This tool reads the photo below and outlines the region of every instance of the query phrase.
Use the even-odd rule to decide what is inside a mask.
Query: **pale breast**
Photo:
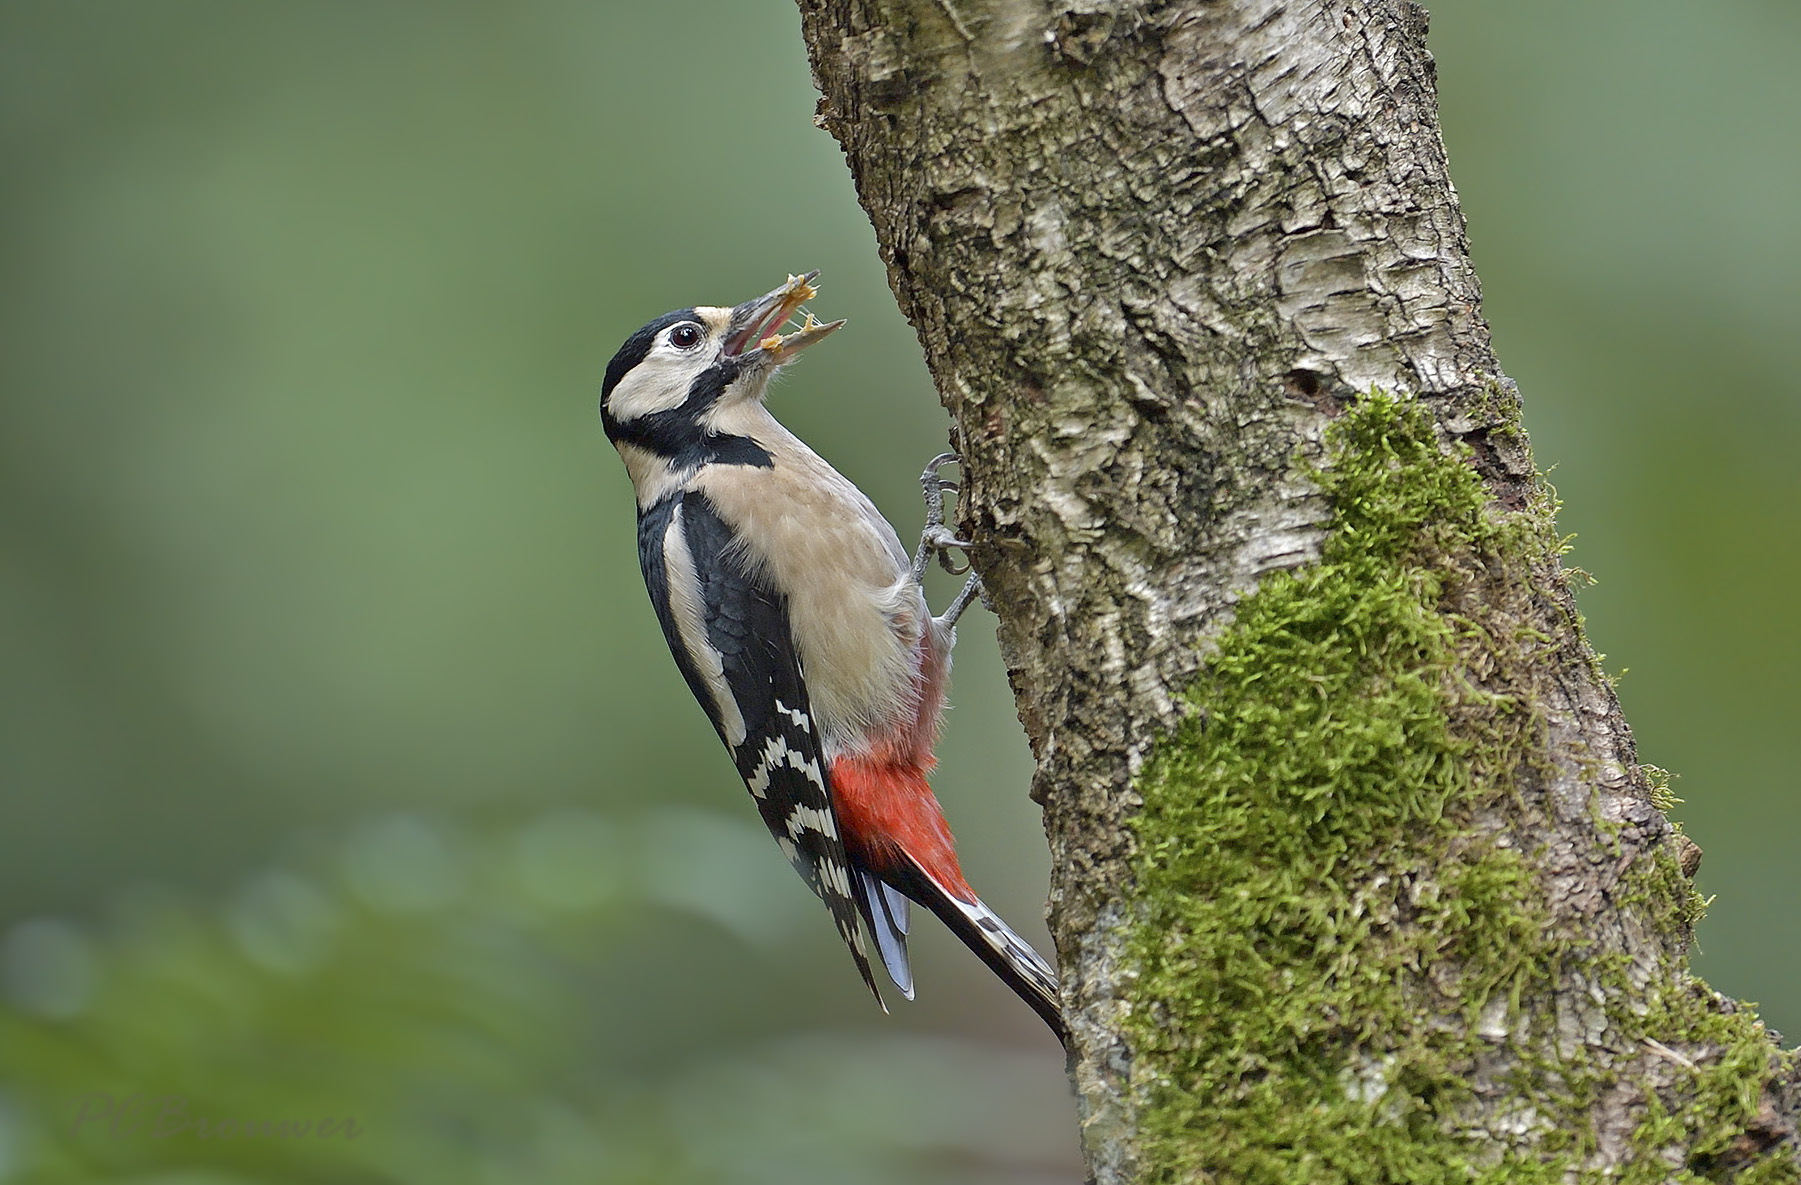
[[[917,714],[916,650],[928,615],[897,535],[859,490],[765,414],[755,437],[776,459],[773,468],[709,464],[693,481],[747,543],[746,559],[787,595],[792,632],[800,655],[814,711],[830,750],[855,749],[868,732],[892,729]]]

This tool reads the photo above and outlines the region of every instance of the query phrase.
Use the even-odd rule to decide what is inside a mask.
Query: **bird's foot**
[[[944,493],[959,490],[958,483],[942,478],[939,471],[946,465],[961,462],[956,453],[947,452],[937,455],[922,473],[921,485],[926,507],[926,521],[912,567],[915,580],[922,580],[932,557],[936,555],[942,568],[953,576],[969,573],[970,567],[966,561],[959,568],[951,558],[954,552],[967,552],[974,544],[957,537],[944,523]],[[960,593],[959,604],[968,599]],[[971,581],[979,584],[972,575]]]
[[[939,626],[947,630],[953,628],[973,599],[980,597],[986,607],[987,597],[980,576],[972,572],[951,604],[944,613],[934,619]]]

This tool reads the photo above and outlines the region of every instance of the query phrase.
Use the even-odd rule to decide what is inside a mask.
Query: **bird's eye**
[[[702,333],[700,327],[692,323],[683,323],[671,330],[669,337],[670,343],[680,349],[687,350],[693,348],[699,344],[702,338]]]

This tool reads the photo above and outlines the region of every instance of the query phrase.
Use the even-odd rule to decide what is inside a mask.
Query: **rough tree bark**
[[[825,128],[842,144],[902,309],[916,328],[966,461],[961,523],[992,596],[1054,855],[1050,912],[1073,1029],[1071,1064],[1091,1172],[1097,1181],[1797,1180],[1795,1059],[1748,1013],[1687,974],[1696,848],[1664,818],[1660,771],[1640,764],[1611,686],[1584,639],[1561,564],[1550,500],[1520,431],[1518,394],[1495,360],[1440,135],[1425,10],[1400,0],[799,0]]]

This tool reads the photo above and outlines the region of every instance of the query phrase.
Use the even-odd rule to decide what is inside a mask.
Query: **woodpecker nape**
[[[601,422],[627,467],[637,498],[639,556],[653,606],[678,668],[730,753],[767,827],[803,879],[825,903],[865,982],[881,1002],[864,938],[866,928],[893,983],[910,1000],[914,994],[906,946],[911,901],[934,913],[1063,1039],[1067,1036],[1054,969],[977,897],[962,875],[949,826],[927,782],[947,691],[955,621],[980,587],[973,575],[944,615],[930,615],[921,580],[931,559],[966,546],[942,525],[941,456],[924,472],[928,525],[914,556],[866,496],[772,417],[762,400],[777,368],[843,325],[811,318],[785,336],[782,331],[814,292],[812,271],[736,308],[699,306],[668,313],[632,334],[607,366],[600,401]]]

